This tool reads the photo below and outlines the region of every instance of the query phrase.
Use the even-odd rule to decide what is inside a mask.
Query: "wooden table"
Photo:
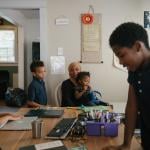
[[[42,138],[38,139],[33,139],[32,136],[32,132],[30,131],[0,131],[0,146],[2,149],[3,150],[15,150],[19,149],[19,147],[36,144],[38,143],[42,143],[52,141],[50,140],[44,139],[44,138],[46,135],[55,125],[61,118],[43,118],[44,123],[43,126],[43,133]],[[86,139],[73,142],[69,139],[67,139],[63,140],[64,144],[69,148],[76,146],[80,146],[79,145],[84,143],[88,148],[88,150],[100,150],[104,147],[110,145],[117,145],[122,143],[123,139],[123,125],[120,125],[119,128],[119,136],[114,138],[109,137],[95,136],[87,136]],[[75,109],[65,109],[63,118],[64,117],[74,117],[78,115],[78,111],[74,108]],[[133,137],[131,150],[142,150],[141,146],[140,145],[135,138],[134,139]],[[23,113],[27,112],[28,108],[21,108],[18,113],[21,114],[25,114]]]

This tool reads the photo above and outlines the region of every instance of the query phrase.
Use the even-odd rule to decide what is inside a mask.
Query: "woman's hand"
[[[23,118],[23,116],[21,115],[11,114],[9,115],[8,116],[8,120],[19,120]]]
[[[24,117],[20,115],[11,114],[7,114],[7,115],[0,117],[0,128],[1,128],[10,120],[18,120]]]

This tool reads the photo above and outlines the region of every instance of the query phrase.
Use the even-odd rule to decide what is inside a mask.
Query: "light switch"
[[[58,55],[63,55],[63,48],[62,47],[58,47]]]

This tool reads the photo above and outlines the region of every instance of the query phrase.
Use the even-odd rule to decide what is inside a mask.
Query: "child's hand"
[[[84,92],[85,91],[89,88],[88,87],[86,84],[83,88]]]
[[[88,84],[88,89],[91,90],[91,86],[89,85]]]

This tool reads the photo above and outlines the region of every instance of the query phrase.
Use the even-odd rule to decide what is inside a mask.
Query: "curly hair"
[[[36,68],[40,67],[44,67],[44,62],[39,60],[36,60],[32,62],[30,66],[30,68],[31,72],[35,72],[36,70]]]
[[[76,79],[77,83],[79,80],[83,80],[86,76],[90,77],[90,73],[85,71],[81,71],[83,72],[79,72]]]
[[[148,36],[146,30],[140,25],[136,23],[130,22],[126,22],[128,23],[124,23],[120,25],[114,30],[110,36],[109,40],[109,44],[111,48],[114,46],[127,47],[131,48],[134,44],[136,41],[140,41],[144,43],[146,48],[150,49],[149,48]]]

